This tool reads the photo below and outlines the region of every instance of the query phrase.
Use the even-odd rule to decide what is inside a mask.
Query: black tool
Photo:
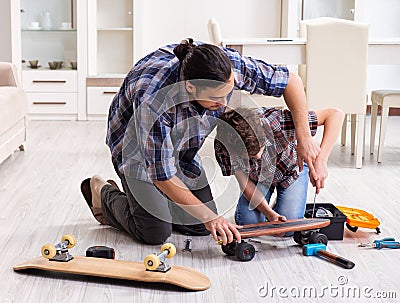
[[[104,258],[107,259],[115,259],[115,253],[114,249],[106,246],[91,246],[93,247],[89,247],[86,251],[86,257]]]
[[[185,249],[184,247],[183,252],[190,252],[192,251],[190,247],[191,241],[193,240],[189,239],[186,239],[185,242]]]

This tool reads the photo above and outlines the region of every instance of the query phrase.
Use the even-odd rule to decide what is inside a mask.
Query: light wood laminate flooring
[[[192,237],[192,252],[183,252],[186,236],[174,233],[168,239],[177,246],[177,255],[170,260],[170,264],[189,266],[206,274],[211,279],[211,288],[201,292],[189,292],[167,285],[151,284],[52,274],[23,274],[14,272],[11,266],[39,255],[42,244],[58,242],[63,234],[72,233],[77,239],[77,245],[70,252],[76,255],[84,255],[87,248],[94,245],[105,245],[115,248],[117,259],[140,261],[147,255],[158,251],[160,247],[140,244],[118,230],[97,224],[80,193],[80,181],[97,173],[105,178],[117,179],[110,160],[109,152],[105,144],[106,122],[57,122],[31,121],[29,127],[26,152],[17,152],[0,165],[0,277],[1,281],[0,302],[232,302],[400,302],[400,250],[359,249],[356,244],[390,236],[400,239],[399,225],[400,211],[400,117],[389,117],[383,164],[377,164],[375,156],[366,155],[362,169],[354,169],[355,159],[350,154],[350,146],[335,146],[329,164],[329,176],[326,187],[317,198],[317,202],[328,202],[340,205],[361,208],[371,212],[381,220],[382,235],[378,235],[371,230],[361,229],[355,233],[345,230],[344,241],[330,241],[327,250],[351,260],[357,264],[353,270],[346,270],[318,258],[303,256],[301,248],[290,238],[264,237],[262,244],[255,244],[258,251],[251,262],[242,262],[226,257],[211,237]],[[231,221],[234,208],[239,193],[235,180],[222,176],[214,164],[211,141],[202,151],[214,195],[221,213]],[[310,185],[308,196],[309,201],[313,200],[314,191]],[[378,298],[396,295],[396,299]],[[369,127],[365,137],[369,138]]]

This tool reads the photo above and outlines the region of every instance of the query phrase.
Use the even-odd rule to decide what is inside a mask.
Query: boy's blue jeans
[[[309,178],[308,174],[309,170],[307,164],[304,164],[304,167],[297,180],[287,188],[284,188],[278,185],[276,188],[277,190],[277,200],[273,210],[289,219],[296,219],[303,218],[305,211]],[[241,225],[257,223],[266,221],[266,217],[256,209],[249,207],[249,202],[242,193],[239,199],[235,213],[235,218],[236,224]],[[256,186],[264,195],[266,200],[270,202],[271,196],[275,189],[272,185],[270,188],[260,183]]]

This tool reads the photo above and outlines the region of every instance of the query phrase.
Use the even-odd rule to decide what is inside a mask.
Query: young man
[[[290,111],[264,107],[256,109],[240,108],[226,112],[221,115],[215,142],[215,154],[224,176],[235,175],[240,187],[242,194],[239,199],[235,214],[235,222],[240,225],[257,223],[267,221],[285,221],[289,219],[303,218],[307,196],[308,180],[316,187],[317,194],[324,185],[327,174],[327,160],[341,128],[345,114],[337,109],[332,108],[314,111],[309,111],[309,122],[312,136],[316,134],[317,126],[324,125],[324,132],[321,144],[321,152],[313,163],[319,179],[315,180],[310,174],[310,180],[305,168],[301,173],[297,164],[296,145],[296,138],[292,115]],[[277,201],[273,210],[269,205],[270,198],[275,189],[277,190]]]
[[[179,232],[200,235],[212,234],[216,241],[218,233],[224,243],[233,241],[234,236],[240,243],[239,227],[219,216],[204,171],[201,167],[197,153],[207,136],[215,127],[217,118],[224,112],[233,88],[244,90],[252,93],[279,96],[283,95],[288,106],[292,110],[299,142],[298,155],[312,166],[320,150],[311,137],[307,120],[307,107],[302,82],[298,76],[289,72],[285,67],[275,66],[250,58],[243,57],[236,51],[187,39],[180,44],[165,46],[151,53],[136,63],[128,74],[110,107],[108,123],[107,143],[111,151],[113,164],[121,180],[124,193],[98,176],[82,181],[81,190],[95,218],[102,224],[107,224],[126,232],[139,241],[149,244],[160,244],[168,238],[173,228]]]

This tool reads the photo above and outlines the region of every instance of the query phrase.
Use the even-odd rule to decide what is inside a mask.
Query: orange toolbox
[[[352,208],[340,206],[336,206],[346,217],[346,224],[347,228],[353,232],[356,232],[359,227],[373,229],[375,229],[378,234],[381,232],[379,227],[380,221],[375,217],[371,214],[363,210]]]

